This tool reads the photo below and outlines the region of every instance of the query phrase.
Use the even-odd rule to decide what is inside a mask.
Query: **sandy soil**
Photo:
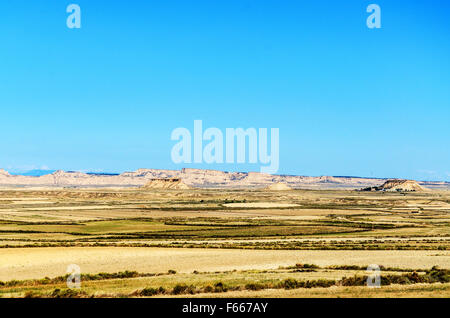
[[[436,264],[444,268],[450,268],[450,251],[322,251],[266,250],[239,250],[235,249],[227,250],[205,249],[145,248],[113,248],[97,247],[89,248],[24,248],[0,249],[0,280],[25,279],[49,277],[64,275],[69,264],[78,264],[84,273],[113,272],[128,270],[134,270],[142,272],[165,272],[170,269],[190,273],[195,270],[202,271],[221,271],[237,269],[266,269],[292,265],[296,263],[313,263],[321,266],[334,265],[362,265],[375,264],[387,266],[409,268],[430,268]]]
[[[299,205],[295,204],[284,203],[260,202],[252,202],[248,203],[227,203],[222,205],[227,207],[248,208],[281,208],[292,207],[296,207]]]

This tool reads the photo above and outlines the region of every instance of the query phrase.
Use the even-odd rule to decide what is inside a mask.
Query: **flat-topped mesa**
[[[55,177],[69,177],[67,178],[80,177],[89,178],[90,176],[86,173],[75,171],[68,171],[58,170],[54,172],[51,175]]]
[[[0,175],[5,176],[10,176],[10,173],[7,171],[3,169],[0,169]]]
[[[360,191],[383,191],[392,192],[396,191],[401,192],[421,192],[426,191],[428,190],[417,183],[417,182],[413,180],[397,179],[390,179],[380,186],[374,187],[365,188]]]
[[[317,177],[288,175],[274,175],[257,172],[232,172],[186,168],[181,170],[149,169],[140,169],[136,171],[125,172],[119,175],[115,174],[97,174],[72,171],[67,172],[59,170],[52,173],[38,176],[10,174],[6,170],[0,169],[0,186],[27,186],[76,187],[142,187],[152,180],[159,179],[181,179],[185,185],[197,188],[210,188],[261,189],[276,183],[284,183],[294,188],[321,189],[347,189],[352,190],[364,188],[365,191],[422,191],[436,189],[450,190],[450,182],[440,182],[403,180],[393,179],[384,185],[380,186],[386,179],[367,178],[336,176],[321,176]]]
[[[249,173],[243,172],[232,172],[216,170],[205,169],[187,168],[182,168],[181,170],[181,174],[184,175],[192,176],[207,177],[217,177],[222,178],[233,179],[237,177],[240,178],[246,177]]]
[[[129,178],[127,177],[136,178],[149,178],[153,179],[158,178],[170,178],[177,177],[180,173],[180,172],[176,170],[156,169],[138,169],[138,170],[130,172],[125,172],[119,175],[123,177]]]
[[[190,187],[183,182],[180,178],[155,178],[157,179],[152,179],[146,184],[142,187],[140,188],[145,189],[166,189],[183,190],[190,189]]]

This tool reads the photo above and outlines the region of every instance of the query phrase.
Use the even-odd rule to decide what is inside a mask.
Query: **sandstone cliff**
[[[133,172],[126,172],[118,175],[89,174],[78,172],[57,171],[51,174],[40,176],[33,176],[11,175],[7,171],[0,169],[0,186],[31,186],[64,187],[141,187],[153,179],[166,179],[175,178],[183,180],[183,183],[190,187],[211,188],[263,188],[275,183],[283,183],[292,188],[319,189],[360,189],[366,187],[378,187],[384,183],[387,179],[348,177],[338,177],[322,176],[318,177],[283,175],[273,175],[255,172],[228,172],[212,170],[192,169],[172,170],[150,169],[140,169]],[[419,185],[429,188],[450,189],[450,183],[442,182],[418,182]]]

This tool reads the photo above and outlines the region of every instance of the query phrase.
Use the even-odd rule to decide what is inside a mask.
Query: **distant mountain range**
[[[317,177],[285,175],[273,175],[256,172],[226,172],[222,171],[185,168],[180,170],[141,169],[131,172],[125,172],[121,174],[105,173],[90,173],[43,170],[30,171],[25,175],[17,175],[11,174],[0,168],[0,186],[13,186],[76,187],[141,187],[153,179],[159,179],[174,178],[181,179],[183,183],[191,187],[210,188],[259,188],[266,187],[272,184],[282,182],[292,188],[315,189],[359,189],[369,187],[376,187],[381,185],[388,179],[353,177],[343,177],[323,176]],[[420,181],[419,184],[430,189],[450,189],[450,182],[442,182]]]
[[[34,169],[36,170],[25,171],[27,172],[15,173],[10,173],[11,175],[26,176],[33,176],[37,177],[38,176],[42,176],[52,174],[59,170],[50,170]],[[101,176],[112,176],[119,175],[119,173],[113,173],[95,172],[87,172],[86,174],[90,175]],[[77,171],[68,171],[68,173],[74,173]]]

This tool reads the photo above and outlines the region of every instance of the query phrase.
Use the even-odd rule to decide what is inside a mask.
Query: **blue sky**
[[[174,143],[170,138],[171,131],[179,126],[193,129],[193,120],[202,119],[204,127],[233,128],[280,128],[280,174],[321,175],[344,175],[410,178],[425,180],[450,180],[450,19],[450,1],[266,1],[262,0],[192,1],[27,1],[0,1],[0,107],[2,118],[0,129],[0,167],[13,171],[41,168],[72,170],[119,172],[145,168],[178,169],[188,167],[241,171],[259,171],[259,165],[249,164],[234,165],[174,164],[169,156]],[[71,3],[80,4],[82,14],[82,29],[66,28],[66,6]],[[366,8],[371,2],[381,6],[382,29],[368,29]]]

